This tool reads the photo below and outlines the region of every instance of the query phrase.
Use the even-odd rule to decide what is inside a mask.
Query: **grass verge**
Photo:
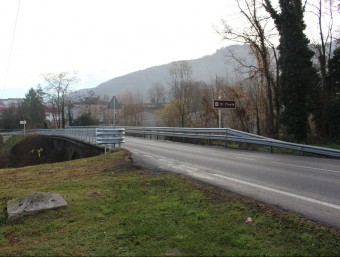
[[[336,256],[340,254],[340,232],[305,220],[293,214],[281,211],[234,194],[205,185],[183,177],[164,173],[155,175],[135,167],[126,159],[127,152],[122,151],[115,153],[86,159],[14,169],[0,169],[0,255],[19,256],[160,256],[175,254],[185,256],[296,256]],[[24,196],[37,191],[59,193],[64,196],[69,205],[63,209],[43,212],[35,216],[26,217],[14,223],[8,223],[6,215],[6,202],[10,199]],[[245,223],[248,216],[252,217],[253,223]]]

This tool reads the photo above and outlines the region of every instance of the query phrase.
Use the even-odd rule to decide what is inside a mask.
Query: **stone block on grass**
[[[47,192],[36,192],[31,194],[24,198],[18,199],[20,198],[9,200],[7,203],[7,210],[9,222],[23,217],[29,215],[33,215],[37,213],[45,210],[49,210],[68,206],[67,203],[63,197],[59,194],[54,194]]]

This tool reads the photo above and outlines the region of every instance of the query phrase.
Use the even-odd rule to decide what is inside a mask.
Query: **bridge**
[[[26,131],[27,134],[37,134],[47,136],[52,140],[54,148],[63,160],[70,160],[93,156],[107,151],[107,149],[114,150],[121,147],[121,145],[124,141],[124,129],[106,127],[102,128],[86,127],[75,127],[77,128],[61,129],[39,129]],[[22,134],[22,131],[14,131],[8,132],[0,132],[0,136],[6,141],[10,137],[18,134]]]
[[[109,143],[115,142],[118,147],[118,138],[122,139],[123,147],[131,152],[134,163],[153,170],[162,170],[182,174],[231,191],[298,213],[310,219],[340,228],[340,168],[340,150],[291,143],[272,139],[230,129],[196,128],[147,128],[137,127],[113,128],[120,131],[119,136],[103,135],[95,127],[79,128],[60,130],[42,130],[35,133],[53,136],[65,136],[94,145],[109,148]],[[250,149],[254,145],[261,145],[268,148],[268,152],[250,151],[243,151],[227,148],[232,143]],[[301,155],[272,154],[278,147],[299,151]],[[183,142],[199,143],[202,145],[183,144]],[[102,133],[106,134],[105,127],[100,127]],[[332,158],[321,158],[315,155],[327,156]],[[302,156],[306,153],[314,155]]]
[[[52,139],[54,147],[55,150],[62,155],[63,155],[63,160],[73,160],[81,158],[85,158],[93,156],[98,155],[104,152],[102,148],[97,145],[92,144],[63,136],[53,135],[48,136]]]
[[[300,151],[302,155],[306,153],[330,157],[340,158],[340,150],[281,141],[228,128],[185,128],[163,127],[106,127],[108,126],[94,127],[89,126],[87,127],[71,127],[64,129],[46,129],[28,130],[27,133],[31,133],[52,136],[56,136],[76,140],[80,142],[84,142],[96,146],[102,146],[109,149],[117,147],[120,148],[122,143],[124,143],[125,135],[139,137],[161,140],[180,140],[183,142],[188,141],[192,142],[205,140],[208,145],[214,141],[223,142],[226,148],[229,143],[246,144],[250,150],[252,145],[261,145],[269,148],[270,152],[273,153],[275,148],[279,148]],[[7,132],[0,133],[2,135],[7,137],[13,135],[22,133],[22,131],[16,131],[11,133]]]

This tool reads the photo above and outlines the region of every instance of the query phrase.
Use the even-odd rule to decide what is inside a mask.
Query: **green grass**
[[[10,149],[11,148],[22,141],[29,136],[27,135],[15,135],[17,136],[13,136],[7,139],[5,143],[3,141],[2,147],[6,150]]]
[[[305,220],[293,214],[287,213],[234,194],[211,187],[180,176],[162,173],[157,175],[134,167],[127,159],[125,150],[115,153],[91,158],[53,164],[34,166],[17,169],[0,169],[0,255],[19,256],[165,256],[169,249],[177,249],[182,256],[326,256],[336,256],[340,254],[340,232]],[[59,193],[69,202],[66,208],[41,213],[35,216],[25,217],[14,223],[7,222],[6,211],[6,202],[10,199],[23,196],[36,191]],[[244,221],[250,215],[254,221],[248,224]]]
[[[315,144],[315,146],[323,147],[327,148],[331,148],[340,150],[340,145],[335,143],[329,143],[327,144]]]

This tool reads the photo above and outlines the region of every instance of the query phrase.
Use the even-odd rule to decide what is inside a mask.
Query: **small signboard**
[[[116,98],[114,95],[108,105],[108,108],[118,110],[116,109],[121,109],[121,105],[120,104]]]
[[[24,135],[25,133],[25,129],[26,131],[25,127],[27,122],[25,121],[27,120],[20,121],[20,124],[23,125],[24,125]]]
[[[216,108],[235,109],[236,107],[236,102],[233,100],[214,100],[213,107]]]

